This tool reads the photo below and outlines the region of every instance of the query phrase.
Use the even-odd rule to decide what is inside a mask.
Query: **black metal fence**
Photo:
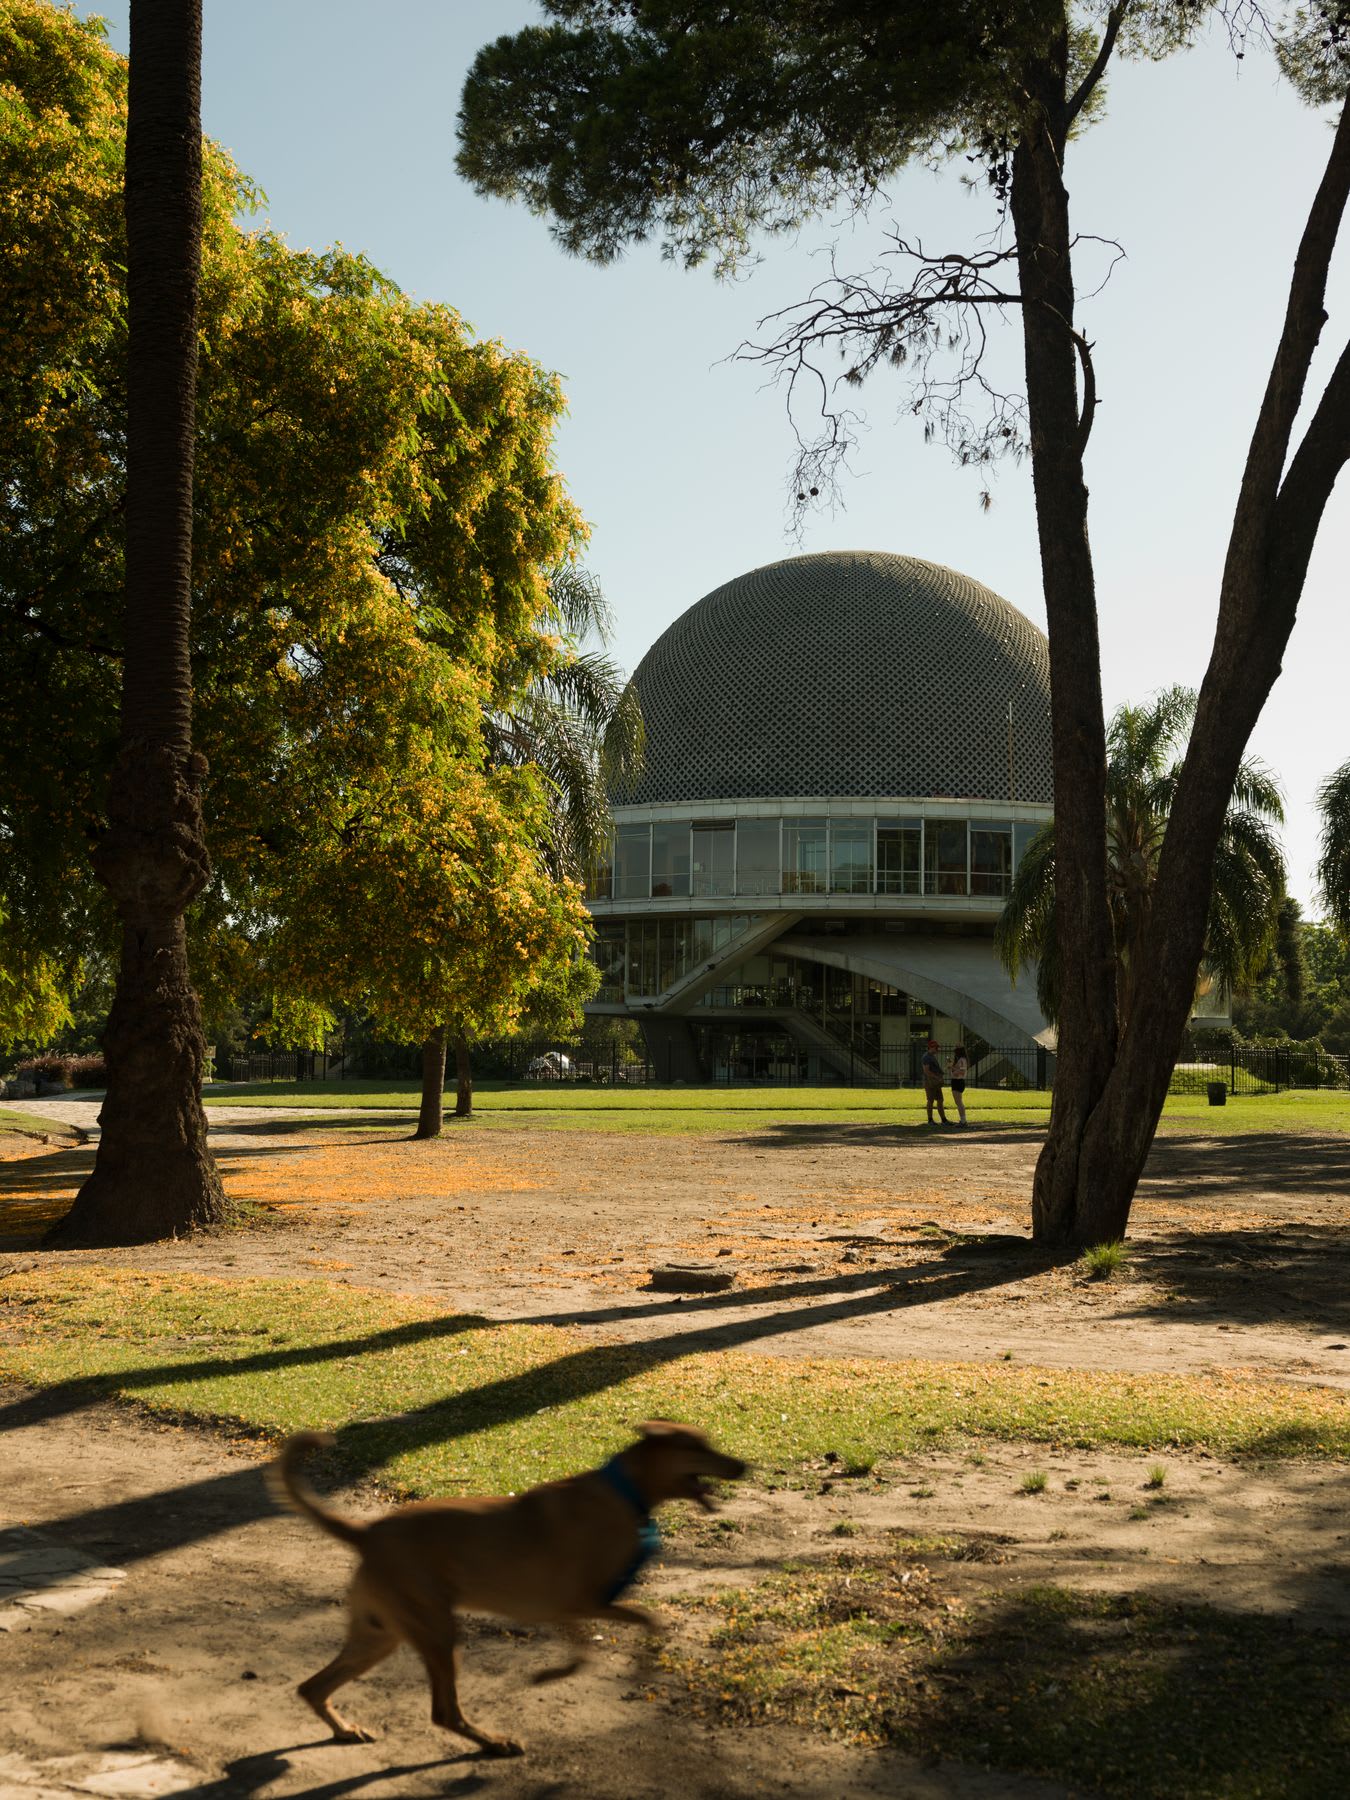
[[[541,1045],[537,1042],[496,1045],[492,1059],[505,1079],[560,1084],[660,1085],[671,1080],[671,1072],[634,1046],[612,1041],[588,1044],[584,1042]]]
[[[1172,1094],[1207,1094],[1210,1087],[1222,1085],[1228,1095],[1249,1096],[1288,1090],[1347,1089],[1350,1085],[1350,1057],[1293,1044],[1286,1046],[1236,1046],[1217,1054],[1180,1059],[1173,1069],[1169,1090]]]
[[[1250,1096],[1291,1090],[1350,1089],[1350,1056],[1290,1045],[1233,1047],[1218,1054],[1186,1053],[1173,1069],[1168,1091],[1175,1095],[1204,1095],[1221,1085],[1226,1095]],[[611,1040],[597,1043],[512,1043],[492,1048],[493,1073],[504,1079],[533,1083],[657,1086],[671,1083],[674,1070],[630,1044]],[[223,1057],[216,1062],[216,1078],[235,1083],[305,1082],[341,1079],[345,1072],[342,1052],[300,1051]],[[985,1047],[979,1057],[971,1057],[968,1085],[976,1090],[1048,1090],[1053,1086],[1055,1055],[1038,1045]],[[845,1086],[921,1088],[923,1040],[908,1043],[881,1047],[878,1056],[839,1049],[851,1066],[834,1070],[832,1079]],[[749,1076],[728,1069],[707,1079],[707,1085],[819,1085],[819,1058],[804,1054],[765,1060],[764,1072]]]
[[[926,1043],[919,1039],[910,1044],[882,1047],[879,1064],[860,1049],[855,1054],[842,1044],[836,1047],[837,1065],[821,1076],[821,1056],[814,1052],[759,1058],[753,1074],[744,1072],[745,1064],[722,1063],[700,1084],[711,1086],[817,1086],[826,1083],[861,1087],[922,1087],[921,1059]],[[496,1055],[506,1079],[559,1084],[667,1085],[673,1080],[674,1055],[649,1057],[634,1047],[612,1043],[594,1046],[560,1044],[548,1046],[522,1045]],[[987,1049],[979,1059],[972,1059],[967,1083],[973,1088],[1044,1089],[1050,1086],[1054,1055],[1035,1045]]]
[[[343,1054],[302,1050],[289,1052],[270,1052],[240,1056],[228,1055],[215,1061],[216,1079],[234,1083],[267,1083],[328,1080],[340,1078],[344,1071]]]

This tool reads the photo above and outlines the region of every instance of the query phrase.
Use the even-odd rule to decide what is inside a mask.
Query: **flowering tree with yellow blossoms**
[[[552,463],[552,433],[563,406],[559,383],[525,357],[475,337],[450,307],[414,304],[356,254],[302,251],[236,224],[253,195],[226,156],[205,144],[191,640],[195,746],[207,760],[200,794],[212,869],[187,921],[193,983],[212,999],[267,981],[283,1014],[361,1003],[397,1032],[423,1038],[455,1016],[484,1029],[509,1029],[531,993],[583,994],[585,914],[575,891],[544,878],[547,815],[537,773],[487,768],[483,719],[570,652],[549,625],[548,574],[577,553],[585,528]],[[120,683],[126,355],[121,184],[127,72],[94,24],[33,0],[0,0],[0,221],[11,249],[0,269],[0,720],[0,1007],[28,969],[45,971],[47,1018],[81,957],[111,942],[112,908],[89,871],[88,850],[103,834]],[[80,1232],[99,1241],[176,1232],[186,1223],[163,1208],[133,1225],[105,1207]]]

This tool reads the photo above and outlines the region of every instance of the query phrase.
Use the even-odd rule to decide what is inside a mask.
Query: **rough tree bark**
[[[473,1078],[469,1042],[463,1034],[456,1034],[454,1041],[456,1068],[456,1096],[455,1117],[466,1118],[472,1116],[473,1104]]]
[[[1327,273],[1350,195],[1350,109],[1343,108],[1322,179],[1310,209],[1295,262],[1283,327],[1249,447],[1225,561],[1215,638],[1162,852],[1143,946],[1134,1008],[1107,1086],[1082,1138],[1076,1175],[1080,1209],[1091,1199],[1097,1237],[1120,1237],[1126,1226],[1133,1192],[1147,1157],[1189,1011],[1203,943],[1214,854],[1239,762],[1281,667],[1322,515],[1338,475],[1350,456],[1350,343],[1344,347],[1293,457],[1288,454],[1313,355],[1324,325]]]
[[[1057,860],[1057,928],[1062,974],[1058,1066],[1049,1133],[1036,1169],[1032,1231],[1043,1242],[1079,1245],[1121,1237],[1164,1103],[1171,1069],[1190,1011],[1204,937],[1213,861],[1239,762],[1281,665],[1323,510],[1350,451],[1350,345],[1344,351],[1292,460],[1288,446],[1323,323],[1327,272],[1350,191],[1350,115],[1343,111],[1296,259],[1285,323],[1253,434],[1226,558],[1214,646],[1162,852],[1148,922],[1133,965],[1129,1026],[1120,1031],[1106,888],[1104,766],[1100,676],[1082,454],[1092,410],[1090,357],[1072,326],[1071,239],[1062,157],[1075,102],[1066,97],[1062,59],[1033,90],[1033,110],[1013,160],[1011,202],[1018,243],[1034,480],[1050,639]],[[1080,407],[1074,359],[1085,374]]]
[[[1068,36],[1035,72],[1029,116],[1013,158],[1010,204],[1017,238],[1034,492],[1047,614],[1051,678],[1056,847],[1056,927],[1061,959],[1060,1047],[1049,1132],[1033,1185],[1033,1234],[1042,1241],[1072,1240],[1082,1230],[1075,1173],[1078,1147],[1110,1073],[1116,1048],[1115,960],[1106,885],[1105,740],[1094,573],[1088,531],[1083,453],[1092,418],[1090,393],[1079,396],[1079,345],[1073,330],[1074,298],[1068,200],[1062,161],[1072,112],[1067,92]]]
[[[206,764],[191,746],[192,692],[189,649],[198,287],[201,239],[200,0],[132,0],[125,191],[129,321],[126,517],[126,624],[120,749],[109,787],[109,822],[92,858],[123,924],[122,956],[115,997],[104,1040],[110,1077],[95,1168],[54,1236],[64,1242],[129,1243],[174,1236],[222,1220],[227,1205],[207,1143],[200,1089],[206,1059],[201,1019],[187,964],[183,911],[209,878],[199,795]]]
[[[440,1136],[442,1131],[443,1105],[446,1065],[446,1026],[440,1025],[422,1044],[422,1085],[418,1125],[413,1135],[415,1139],[427,1139]]]

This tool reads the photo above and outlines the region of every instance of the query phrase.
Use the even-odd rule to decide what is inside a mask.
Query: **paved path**
[[[222,1145],[247,1141],[236,1128],[265,1122],[332,1117],[334,1108],[258,1106],[231,1106],[227,1108],[207,1109],[208,1128],[213,1140]],[[72,1126],[84,1133],[92,1143],[100,1136],[99,1116],[103,1101],[103,1094],[73,1094],[21,1100],[8,1103],[13,1109],[35,1117]],[[381,1108],[380,1116],[400,1117],[397,1111]],[[366,1114],[358,1111],[351,1114],[353,1120],[364,1119]]]

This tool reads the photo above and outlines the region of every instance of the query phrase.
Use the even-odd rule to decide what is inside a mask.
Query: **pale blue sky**
[[[454,123],[463,75],[480,44],[539,15],[528,0],[205,0],[204,126],[268,193],[267,219],[298,246],[340,242],[363,251],[413,295],[452,302],[484,336],[501,337],[564,375],[571,411],[559,440],[560,467],[595,530],[588,560],[618,612],[617,652],[627,668],[690,603],[732,575],[793,552],[784,500],[792,447],[780,397],[754,368],[725,361],[765,314],[799,297],[823,274],[822,251],[837,239],[841,266],[866,268],[880,243],[881,217],[854,231],[813,230],[794,243],[771,243],[752,278],[728,285],[666,265],[652,248],[604,270],[569,259],[524,209],[478,199],[454,173]],[[1256,48],[1239,65],[1219,37],[1188,56],[1116,72],[1106,120],[1074,148],[1070,179],[1076,230],[1119,239],[1129,257],[1082,315],[1096,348],[1102,404],[1088,455],[1107,700],[1137,699],[1170,682],[1198,683],[1206,662],[1235,488],[1284,303],[1293,249],[1330,142],[1326,120],[1302,107]],[[896,412],[897,390],[879,384],[862,398],[871,423],[837,511],[808,521],[802,549],[865,547],[908,553],[951,565],[986,583],[1043,624],[1029,474],[1010,468],[999,474],[990,513],[978,507],[979,483]],[[1252,745],[1286,784],[1293,888],[1311,901],[1316,784],[1349,756],[1346,599],[1350,528],[1344,481],[1326,518],[1285,668]],[[910,176],[895,190],[895,216],[933,247],[963,248],[992,223],[992,202],[963,190],[956,174]],[[1324,371],[1350,324],[1350,252],[1339,258],[1321,367]],[[114,46],[126,50],[126,4],[78,7],[106,17]],[[967,732],[974,721],[934,719],[934,731]]]

